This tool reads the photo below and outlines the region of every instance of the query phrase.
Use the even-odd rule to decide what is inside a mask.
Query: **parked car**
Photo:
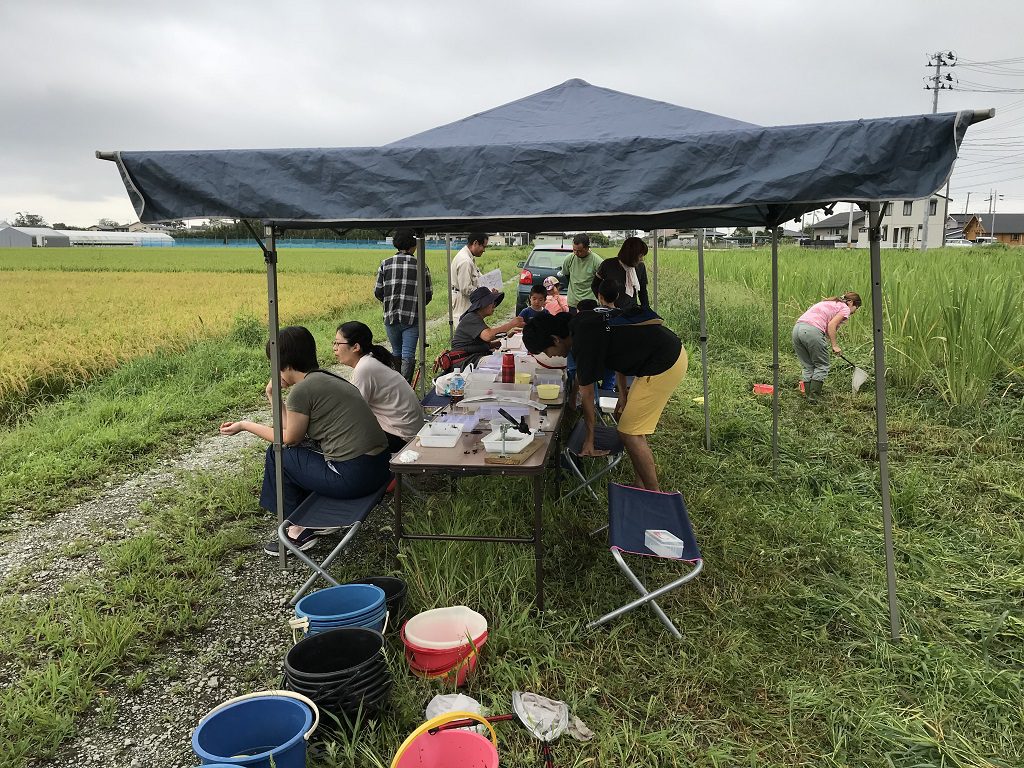
[[[988,245],[993,244],[999,242],[995,237],[987,236],[979,236],[974,241],[975,245]]]
[[[974,247],[974,242],[965,238],[948,238],[945,242],[945,247]]]
[[[533,285],[541,285],[546,277],[553,275],[559,277],[561,284],[561,293],[566,293],[567,289],[560,273],[560,269],[566,257],[572,254],[571,246],[552,246],[536,246],[526,261],[519,264],[521,270],[517,294],[516,309],[517,314],[529,305],[529,295]]]

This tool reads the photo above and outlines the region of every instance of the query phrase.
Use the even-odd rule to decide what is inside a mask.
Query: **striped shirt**
[[[400,252],[382,261],[377,273],[374,296],[383,303],[384,319],[385,324],[413,325],[418,322],[417,281],[418,267],[416,257]],[[425,295],[427,304],[432,300],[432,286],[429,268],[425,272]]]

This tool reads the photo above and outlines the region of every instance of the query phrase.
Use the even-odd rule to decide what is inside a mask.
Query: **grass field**
[[[558,764],[576,766],[1018,766],[1024,764],[1024,412],[1019,337],[1000,336],[1020,318],[1019,298],[1010,297],[1012,313],[998,314],[1004,284],[1019,284],[1021,264],[1002,252],[965,263],[959,253],[885,254],[891,346],[890,443],[898,584],[906,638],[889,643],[871,394],[850,395],[848,372],[838,369],[829,377],[825,406],[809,411],[791,390],[799,370],[788,348],[788,327],[802,307],[825,295],[853,288],[868,297],[866,254],[814,254],[783,250],[783,391],[779,475],[771,474],[770,402],[749,395],[752,382],[771,380],[768,252],[710,252],[707,259],[713,449],[702,450],[703,415],[691,399],[700,389],[694,253],[662,251],[661,312],[690,348],[691,369],[652,441],[663,486],[684,492],[708,567],[700,578],[662,603],[684,630],[684,640],[673,642],[647,611],[588,635],[582,625],[632,596],[601,542],[586,535],[605,514],[600,503],[545,504],[549,611],[540,619],[531,611],[532,560],[517,550],[465,544],[404,544],[397,572],[409,581],[412,611],[454,602],[473,606],[489,617],[492,633],[468,692],[496,712],[508,710],[512,689],[532,689],[565,700],[599,735],[592,744],[558,743]],[[0,665],[21,682],[4,692],[0,741],[19,744],[23,755],[45,754],[72,730],[92,691],[203,621],[193,615],[195,597],[221,587],[210,580],[198,534],[223,518],[232,522],[204,555],[221,560],[238,557],[244,532],[258,532],[252,495],[259,459],[243,475],[187,481],[166,511],[154,510],[150,530],[110,548],[109,571],[67,584],[42,624],[81,627],[74,635],[40,630],[41,616],[25,612],[12,582],[1,606]],[[5,508],[45,514],[109,476],[151,459],[175,442],[212,429],[218,418],[255,402],[267,377],[259,323],[242,321],[220,336],[125,363],[58,402],[39,406],[0,438],[0,502]],[[412,528],[524,534],[527,487],[522,482],[470,479],[456,496],[434,495],[408,518]],[[316,766],[384,766],[436,688],[399,671],[391,715],[352,738],[322,745]],[[385,536],[367,536],[339,576],[385,570],[395,561]],[[969,353],[968,338],[949,333],[966,316],[990,318],[970,327],[999,353],[987,381]],[[848,352],[869,362],[870,306],[865,306],[839,337]],[[521,730],[500,731],[503,765],[534,765],[535,749]],[[144,604],[159,583],[164,616],[146,616],[153,635],[118,619],[128,608]],[[344,318],[297,309],[320,340]],[[974,370],[971,397],[956,397],[957,365]],[[640,568],[652,582],[669,579],[675,567],[654,561]],[[379,307],[370,302],[350,307],[351,315],[379,323]],[[511,277],[516,253],[488,256]],[[446,323],[431,333],[432,349],[447,341]],[[928,338],[935,345],[913,365],[907,362]],[[134,574],[131,589],[117,588],[125,573]],[[137,432],[132,423],[140,413],[150,414]]]

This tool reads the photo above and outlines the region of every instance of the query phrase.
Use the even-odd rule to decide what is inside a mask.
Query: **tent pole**
[[[705,433],[705,450],[711,450],[710,415],[707,345],[708,338],[707,333],[705,294],[704,251],[704,241],[705,229],[697,230],[698,238],[697,248],[698,264],[700,336],[699,340],[701,350],[703,389],[703,402]]]
[[[773,354],[773,399],[772,406],[773,416],[772,439],[772,459],[773,473],[777,478],[778,472],[778,438],[779,416],[779,300],[778,277],[778,252],[779,228],[772,226],[771,255],[772,279],[772,332]]]
[[[888,598],[891,637],[894,642],[901,638],[900,610],[897,601],[888,458],[887,411],[886,399],[883,312],[880,235],[882,217],[880,204],[872,201],[869,205],[869,231],[872,296],[873,343],[874,359],[876,412],[876,438],[879,466]]]
[[[269,340],[272,393],[272,415],[274,436],[273,447],[276,496],[276,507],[278,527],[284,520],[283,477],[283,435],[280,356],[278,337],[279,332],[276,236],[277,232],[276,225],[266,228],[266,234],[269,238],[269,248],[263,248],[267,270]],[[279,546],[279,563],[282,569],[287,569],[287,552],[283,546]]]
[[[421,399],[425,396],[426,378],[426,349],[427,345],[426,332],[426,307],[425,278],[427,271],[425,230],[419,229],[417,235],[418,274],[417,279],[417,295],[420,357],[419,374],[419,395]]]
[[[446,246],[447,282],[447,299],[449,327],[449,343],[448,348],[450,349],[453,341],[454,333],[454,327],[453,308],[451,292],[452,281],[451,266],[451,233],[445,234]]]
[[[655,229],[653,233],[652,265],[653,269],[652,274],[652,290],[653,294],[652,303],[652,307],[656,313],[658,306],[658,242],[659,230]]]

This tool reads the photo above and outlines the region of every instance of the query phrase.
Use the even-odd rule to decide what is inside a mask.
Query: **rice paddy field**
[[[873,358],[867,252],[810,252],[785,247],[780,254],[783,394],[778,474],[771,469],[771,401],[750,394],[753,383],[771,381],[770,258],[766,249],[706,253],[713,447],[702,447],[695,252],[661,250],[659,310],[690,351],[690,370],[651,441],[663,488],[683,491],[706,562],[705,573],[661,602],[685,636],[676,642],[643,610],[592,633],[584,624],[633,597],[600,539],[589,534],[607,514],[601,501],[545,502],[548,612],[533,611],[533,561],[526,552],[469,544],[391,543],[387,516],[377,517],[336,574],[343,580],[373,571],[400,575],[409,583],[410,610],[465,603],[489,617],[491,634],[466,691],[495,713],[508,711],[512,690],[534,690],[565,701],[598,735],[586,745],[564,738],[555,746],[558,766],[852,766],[1009,768],[1024,765],[1024,358],[1024,256],[1001,248],[884,253],[887,372],[896,568],[904,637],[889,639],[871,392],[851,393],[849,369],[834,368],[821,407],[808,408],[795,392],[799,369],[788,342],[792,321],[811,302],[848,290],[860,291],[866,305],[840,332],[844,353],[868,368]],[[7,417],[0,438],[0,525],[49,514],[215,429],[217,421],[258,404],[267,373],[260,252],[133,251],[0,252],[0,280],[19,286],[1,310],[10,331],[0,357]],[[232,535],[212,543],[207,557],[225,564],[246,557],[267,523],[254,512],[261,456],[253,454],[241,473],[187,479],[152,516],[162,555],[130,570],[113,543],[107,570],[64,585],[65,601],[48,605],[47,628],[21,608],[17,582],[7,579],[0,607],[0,666],[15,683],[0,694],[0,737],[12,766],[54,753],[101,691],[147,671],[145,660],[203,625],[192,582],[202,573],[204,595],[225,595],[230,586],[197,567],[199,543],[230,520]],[[309,325],[330,361],[328,340],[341,320],[363,319],[382,334],[379,306],[367,292],[381,252],[281,252],[282,319]],[[472,478],[424,498],[406,519],[412,530],[524,535],[530,489],[523,481]],[[396,645],[392,710],[377,722],[317,743],[311,766],[385,766],[439,686],[407,674]],[[502,766],[537,765],[536,748],[522,729],[499,730]],[[123,625],[124,615],[145,616],[146,580],[159,584],[164,608],[151,629]],[[524,252],[494,250],[482,264],[512,277]],[[641,562],[641,578],[656,585],[679,573],[675,563]],[[443,252],[430,254],[436,294],[443,297]],[[430,331],[431,350],[447,346],[447,321]],[[279,669],[266,669],[256,684],[274,687]],[[616,479],[632,480],[626,461]],[[183,744],[195,723],[182,723]]]

